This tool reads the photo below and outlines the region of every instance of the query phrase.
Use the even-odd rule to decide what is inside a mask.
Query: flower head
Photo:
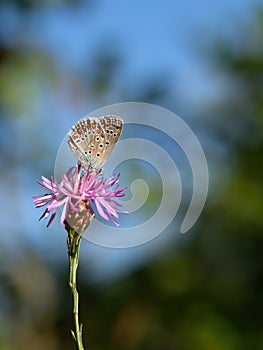
[[[119,225],[115,219],[118,219],[118,212],[125,212],[119,208],[122,206],[115,199],[125,195],[122,191],[126,188],[119,188],[118,182],[120,174],[106,178],[98,175],[100,174],[88,170],[82,174],[80,165],[69,169],[62,177],[61,182],[58,182],[51,177],[50,180],[42,175],[42,182],[37,182],[51,192],[42,196],[33,196],[35,208],[46,206],[46,208],[39,220],[43,218],[47,219],[51,213],[47,226],[51,225],[57,212],[58,207],[62,207],[62,211],[60,223],[69,222],[71,226],[74,219],[74,225],[78,220],[78,229],[82,230],[85,225],[82,221],[85,219],[89,221],[94,212],[92,206],[95,205],[99,215],[106,220],[111,219],[117,226]]]

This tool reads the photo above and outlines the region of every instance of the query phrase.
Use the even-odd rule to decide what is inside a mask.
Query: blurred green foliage
[[[79,276],[79,289],[81,296],[81,319],[84,324],[84,339],[87,349],[160,350],[243,350],[263,348],[263,266],[262,262],[263,240],[263,188],[262,184],[263,174],[262,156],[263,152],[263,48],[262,44],[263,28],[263,11],[255,14],[255,27],[240,34],[242,45],[233,46],[221,42],[213,48],[214,65],[228,78],[231,89],[228,99],[219,101],[207,113],[214,116],[213,122],[205,124],[206,131],[225,145],[229,153],[229,178],[218,180],[217,199],[208,201],[191,240],[188,235],[180,237],[175,244],[153,261],[120,279],[96,285],[87,280],[80,261]],[[20,245],[18,255],[6,250],[4,243],[1,248],[0,289],[1,306],[0,311],[0,350],[31,349],[67,350],[72,348],[69,330],[72,324],[70,294],[66,284],[67,277],[66,260],[56,267],[49,265],[28,244]],[[2,43],[0,49],[0,80],[1,128],[6,128],[6,124],[12,124],[17,116],[29,111],[35,92],[35,80],[43,79],[52,88],[56,87],[58,77],[52,61],[42,52],[24,46],[13,48]],[[96,59],[90,87],[93,98],[102,98],[111,88],[110,81],[119,63],[118,58],[109,56]],[[159,95],[165,95],[165,89],[158,90],[155,83],[142,91],[143,101],[148,102],[158,101]],[[22,8],[34,5],[30,1],[17,1]],[[11,148],[2,141],[10,153],[10,157],[14,156]],[[12,160],[13,172],[17,168]],[[246,40],[247,36],[258,40]]]

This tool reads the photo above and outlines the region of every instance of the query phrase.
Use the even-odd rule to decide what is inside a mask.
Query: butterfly
[[[113,115],[108,116],[104,116],[97,118],[87,117],[79,121],[73,126],[68,134],[69,138],[68,143],[70,148],[77,158],[84,170],[92,169],[94,171],[102,172],[102,167],[109,157],[119,138],[123,127],[123,121],[120,117]]]

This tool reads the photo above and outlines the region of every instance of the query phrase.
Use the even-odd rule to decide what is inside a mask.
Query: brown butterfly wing
[[[99,119],[87,117],[77,122],[72,128],[69,134],[69,139],[68,143],[72,151],[80,162],[83,167],[86,171],[90,165],[93,169],[99,167],[103,157],[106,147],[106,140],[105,136],[104,131],[101,126]]]
[[[110,116],[105,116],[101,117],[98,119],[105,136],[105,149],[103,155],[103,157],[99,159],[99,163],[98,161],[99,166],[103,166],[103,164],[107,161],[115,146],[120,136],[123,126],[123,121],[120,117],[113,115],[108,115]]]

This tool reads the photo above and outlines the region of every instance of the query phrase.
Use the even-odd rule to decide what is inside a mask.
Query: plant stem
[[[73,300],[73,313],[74,319],[75,331],[71,331],[73,339],[75,344],[76,350],[84,350],[82,338],[82,325],[79,325],[79,314],[78,310],[79,302],[79,298],[76,281],[79,256],[80,245],[81,241],[81,235],[75,231],[67,225],[66,228],[68,232],[67,245],[69,261],[69,287],[71,288]]]

